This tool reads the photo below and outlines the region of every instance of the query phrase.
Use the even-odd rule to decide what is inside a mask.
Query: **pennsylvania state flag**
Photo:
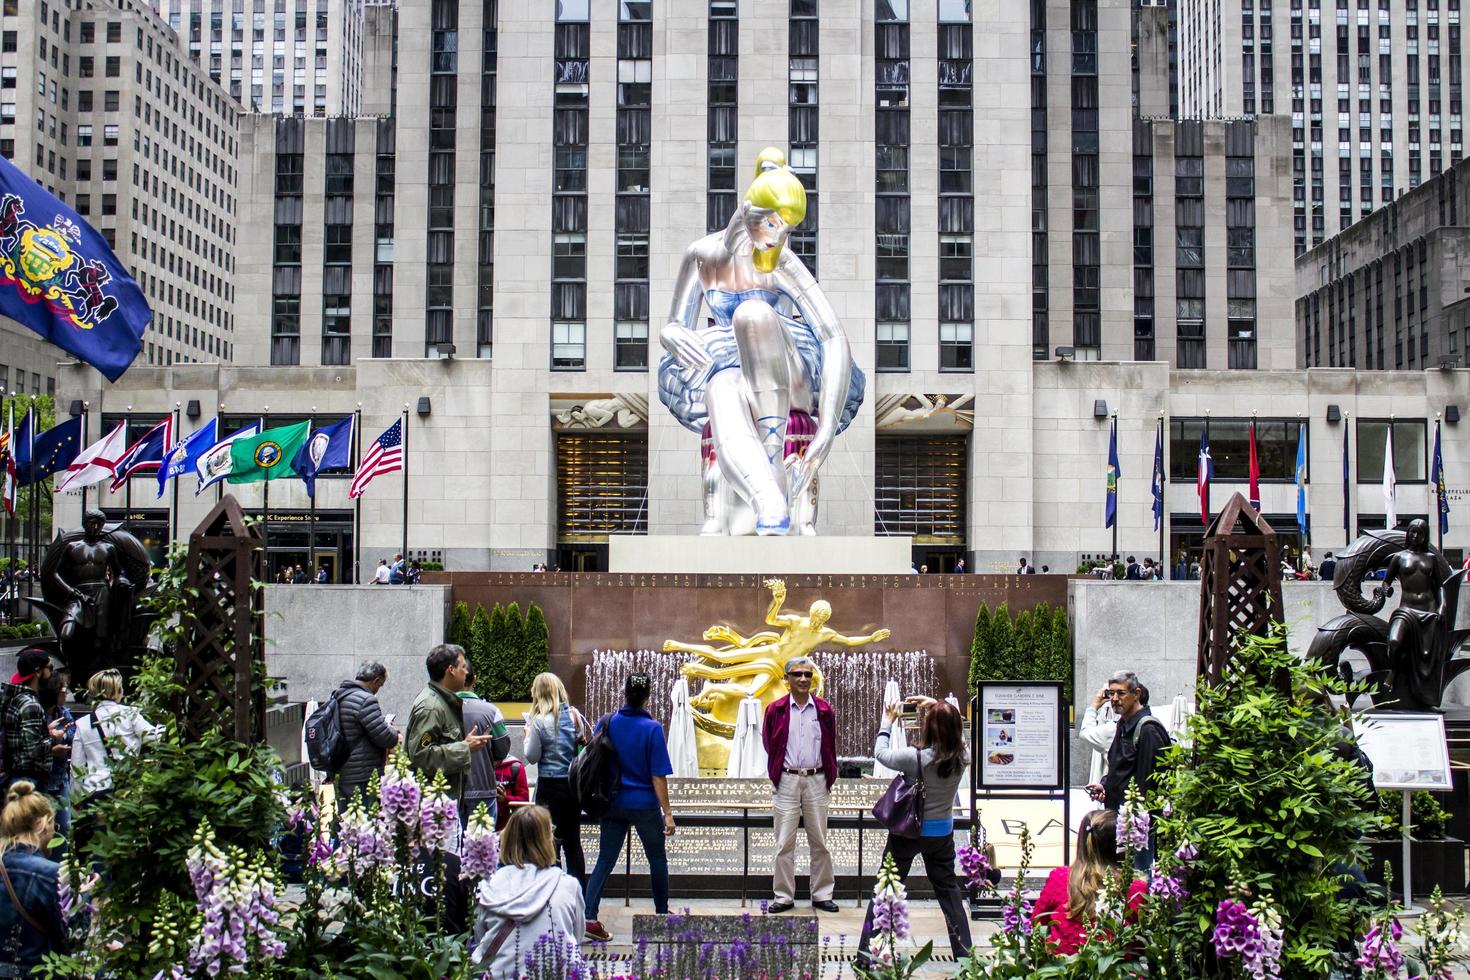
[[[231,467],[227,482],[234,484],[249,483],[297,476],[294,461],[310,434],[310,421],[305,421],[297,424],[268,429],[255,436],[236,440],[230,444]]]
[[[142,293],[101,235],[70,209],[6,159],[0,158],[0,314],[15,320],[94,368],[114,382],[127,370],[142,348],[141,338],[153,315]]]

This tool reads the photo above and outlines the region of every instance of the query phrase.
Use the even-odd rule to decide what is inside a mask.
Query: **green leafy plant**
[[[1238,645],[1219,685],[1197,689],[1199,712],[1189,720],[1189,747],[1177,745],[1168,751],[1156,793],[1150,798],[1161,861],[1154,873],[1186,880],[1188,895],[1183,901],[1151,903],[1148,919],[1149,957],[1166,975],[1208,978],[1241,976],[1239,960],[1217,958],[1208,943],[1208,930],[1223,902],[1245,903],[1279,917],[1281,980],[1321,978],[1349,951],[1363,921],[1363,909],[1339,894],[1349,869],[1362,866],[1368,855],[1362,837],[1378,828],[1377,801],[1364,769],[1353,758],[1347,712],[1333,707],[1327,695],[1343,696],[1358,690],[1317,665],[1298,661],[1279,632],[1269,637],[1245,637]],[[1175,854],[1187,846],[1198,852],[1183,870]]]
[[[1442,807],[1434,794],[1427,791],[1417,791],[1411,794],[1410,808],[1411,834],[1415,840],[1440,840],[1447,836],[1451,818],[1450,813]],[[1381,791],[1378,795],[1379,813],[1383,823],[1377,835],[1385,838],[1399,838],[1402,834],[1402,793],[1397,791]]]
[[[459,601],[454,603],[450,621],[447,631],[447,642],[459,645],[469,651],[471,647],[470,632],[473,618],[467,602]]]
[[[36,622],[0,626],[0,641],[7,640],[30,639],[40,637],[49,632],[48,624]]]
[[[523,633],[523,650],[520,658],[516,687],[519,696],[529,697],[532,682],[537,675],[550,670],[549,651],[549,629],[540,605],[531,602],[528,606]]]
[[[987,666],[984,652],[988,639],[992,614],[989,605],[982,603],[978,610],[972,636],[971,655],[968,672],[968,689],[972,696],[977,692],[979,681],[989,679],[984,676]]]

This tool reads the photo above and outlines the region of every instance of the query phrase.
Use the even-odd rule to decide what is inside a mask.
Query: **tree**
[[[1016,665],[1013,659],[1014,627],[1007,603],[1002,602],[994,611],[991,620],[988,648],[988,673],[984,680],[1016,680]]]
[[[474,670],[476,678],[475,688],[477,692],[483,692],[490,675],[490,654],[493,636],[493,618],[482,606],[477,605],[469,630],[469,642],[467,646],[467,658]],[[498,604],[495,611],[500,612]]]
[[[1039,665],[1035,655],[1037,647],[1033,613],[1029,610],[1022,610],[1014,620],[1009,662],[1012,667],[1010,679],[1036,679]]]
[[[470,649],[470,634],[472,618],[467,602],[460,601],[455,603],[453,609],[447,633],[447,642],[464,647],[468,657]]]
[[[983,676],[988,662],[988,648],[990,629],[991,611],[988,605],[982,602],[978,610],[973,632],[968,678],[969,693],[972,697],[977,691],[979,681],[987,678]]]
[[[1053,678],[1062,681],[1064,685],[1063,694],[1069,702],[1073,702],[1073,665],[1071,635],[1068,615],[1065,606],[1060,606],[1055,609],[1052,617],[1050,665]]]
[[[549,630],[541,608],[535,603],[529,604],[523,632],[524,648],[519,675],[512,697],[517,700],[529,700],[531,685],[537,675],[549,670]]]
[[[512,700],[518,696],[516,691],[519,674],[525,653],[524,630],[524,619],[518,602],[512,601],[506,609],[502,633],[498,636],[494,652],[494,661],[492,665],[493,689],[494,700]]]

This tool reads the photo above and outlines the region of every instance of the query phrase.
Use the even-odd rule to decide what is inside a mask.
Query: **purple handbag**
[[[896,775],[883,795],[874,805],[872,812],[875,818],[895,836],[914,839],[920,838],[924,821],[925,797],[922,767],[922,759],[919,759],[918,782],[912,785],[901,771]]]

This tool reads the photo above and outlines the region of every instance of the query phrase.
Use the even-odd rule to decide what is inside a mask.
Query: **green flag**
[[[296,424],[269,429],[256,436],[237,440],[230,444],[231,471],[226,480],[233,484],[249,483],[297,476],[293,463],[298,451],[310,435],[310,421]]]

